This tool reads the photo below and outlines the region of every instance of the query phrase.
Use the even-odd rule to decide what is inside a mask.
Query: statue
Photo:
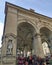
[[[12,54],[12,48],[13,50],[12,44],[12,40],[10,40],[8,41],[7,50],[7,54]]]

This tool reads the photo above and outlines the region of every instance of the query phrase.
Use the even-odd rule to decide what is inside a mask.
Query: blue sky
[[[14,4],[20,6],[24,8],[29,9],[31,8],[35,10],[35,12],[40,13],[41,14],[52,18],[52,0],[0,0],[0,47],[1,45],[1,40],[3,29],[4,20],[5,14],[4,13],[5,3],[6,1]]]

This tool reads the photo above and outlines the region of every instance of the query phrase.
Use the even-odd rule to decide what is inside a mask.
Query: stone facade
[[[27,29],[26,30],[28,31],[29,30],[32,31],[32,37],[33,37],[33,41],[32,44],[33,44],[33,49],[34,51],[33,54],[36,54],[37,56],[40,56],[40,57],[46,57],[44,56],[43,48],[42,48],[42,43],[46,41],[48,44],[50,49],[50,52],[52,54],[52,18],[49,18],[49,17],[36,13],[34,10],[31,9],[29,10],[23,8],[12,4],[7,2],[7,1],[5,6],[5,23],[4,24],[3,38],[2,38],[2,48],[1,51],[3,52],[1,53],[1,62],[0,62],[0,65],[16,65],[16,53],[17,53],[17,44],[20,43],[20,41],[18,42],[18,37],[22,36],[23,38],[26,38],[24,35],[26,34],[24,33],[24,35],[23,34],[22,32],[20,33],[19,28],[21,28],[22,31],[25,31],[25,30],[23,30],[27,26]],[[31,41],[29,41],[31,39],[31,36],[27,37],[27,39],[24,39],[27,40],[27,43],[30,42],[29,45],[27,44],[28,47],[29,47],[29,45],[30,45]],[[10,53],[9,54],[7,54],[8,51],[10,51]],[[31,32],[29,33],[31,35]],[[19,33],[22,35],[19,35]],[[7,48],[10,48],[7,50]],[[28,41],[27,39],[29,39]],[[20,27],[20,26],[22,26]],[[25,26],[23,27],[23,26]],[[20,44],[19,45],[20,46]],[[19,31],[19,32],[18,32]],[[28,33],[28,32],[27,32]],[[24,37],[23,36],[24,36]],[[22,41],[21,41],[22,42]],[[9,45],[8,44],[9,44]],[[22,45],[23,46],[23,45]],[[28,50],[28,49],[27,49]]]

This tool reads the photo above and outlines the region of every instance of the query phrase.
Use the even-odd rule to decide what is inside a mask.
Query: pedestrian
[[[29,56],[28,61],[28,65],[32,65],[33,64],[32,61],[32,56]]]

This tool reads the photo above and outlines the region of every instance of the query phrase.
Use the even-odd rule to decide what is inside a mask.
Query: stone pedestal
[[[2,59],[3,57],[2,64],[3,65],[16,65],[16,61],[15,56],[3,56]]]

